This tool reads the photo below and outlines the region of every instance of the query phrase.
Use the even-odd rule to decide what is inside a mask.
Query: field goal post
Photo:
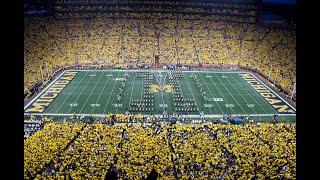
[[[154,65],[157,67],[159,67],[159,54],[155,54]]]

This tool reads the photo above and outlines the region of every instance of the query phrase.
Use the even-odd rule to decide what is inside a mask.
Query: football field
[[[203,71],[180,71],[158,70],[67,70],[62,73],[45,88],[25,106],[25,114],[67,116],[76,114],[79,115],[90,115],[99,117],[103,117],[108,114],[123,114],[127,113],[148,115],[179,114],[191,117],[201,114],[208,117],[218,117],[226,115],[230,115],[271,116],[275,114],[286,116],[295,116],[296,109],[289,104],[263,83],[252,74],[247,72],[225,72]]]

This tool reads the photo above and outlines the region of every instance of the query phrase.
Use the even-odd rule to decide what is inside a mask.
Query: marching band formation
[[[181,70],[174,70],[168,72],[169,76],[169,82],[172,86],[174,91],[173,94],[173,98],[175,110],[178,113],[198,112],[199,112],[199,110],[196,104],[195,99],[187,98],[185,98],[181,90],[181,88],[179,84],[178,79],[183,79],[184,77],[184,76]]]
[[[143,95],[142,99],[134,100],[131,101],[128,110],[131,112],[143,112],[152,113],[154,109],[154,104],[153,93],[151,93],[150,88],[150,84],[153,83],[154,79],[154,74],[148,71],[139,71],[136,73],[136,77],[144,79],[143,80],[144,86],[143,91]]]
[[[181,70],[170,70],[166,72],[165,76],[168,76],[169,85],[165,85],[170,87],[172,90],[173,104],[175,112],[181,114],[191,113],[195,113],[199,112],[199,108],[198,108],[194,98],[187,98],[182,92],[178,80],[183,80],[184,76]],[[148,71],[139,71],[134,74],[138,78],[142,78],[144,83],[143,94],[142,99],[133,99],[129,104],[128,110],[130,113],[139,112],[146,113],[150,113],[154,112],[154,92],[151,91],[151,85],[155,84],[155,73]],[[164,112],[165,110],[167,114],[167,107],[164,107]],[[125,84],[126,79],[121,83]],[[121,97],[122,89],[119,93]],[[157,82],[160,85],[156,87],[163,87]],[[125,85],[122,85],[121,88],[125,87]],[[166,83],[164,82],[163,85]],[[164,80],[165,82],[165,77]]]

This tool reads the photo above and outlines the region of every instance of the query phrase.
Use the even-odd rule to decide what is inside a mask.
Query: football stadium
[[[183,0],[179,1],[135,0],[50,0],[41,1],[29,0],[24,3],[24,179],[296,179],[296,29],[294,3],[268,3],[261,0]]]

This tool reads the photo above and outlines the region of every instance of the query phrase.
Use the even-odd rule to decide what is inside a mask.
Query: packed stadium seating
[[[43,179],[60,179],[68,177],[75,179],[102,179],[111,166],[116,169],[121,179],[146,178],[152,169],[156,170],[159,174],[161,179],[174,179],[175,175],[182,179],[212,178],[217,179],[249,179],[253,178],[288,179],[295,179],[296,168],[295,164],[296,155],[295,124],[259,124],[233,125],[211,124],[207,125],[185,124],[166,125],[126,124],[108,125],[99,123],[93,124],[47,123],[43,130],[38,131],[24,141],[25,157],[25,179],[36,177]]]
[[[28,176],[32,176],[35,174],[49,162],[55,158],[62,149],[62,148],[66,146],[68,142],[74,138],[76,132],[80,132],[82,125],[60,124],[49,124],[44,127],[44,129],[35,133],[24,141],[24,155],[25,153],[24,160],[25,158],[24,166],[25,174]]]
[[[27,17],[25,21],[25,46],[24,50],[25,72],[25,95],[36,82],[45,82],[53,69],[73,64],[89,64],[98,63],[107,65],[117,68],[127,68],[132,64],[140,65],[153,63],[155,53],[160,55],[160,63],[203,64],[226,64],[246,66],[260,71],[288,92],[292,90],[296,75],[295,66],[295,29],[283,24],[245,24],[210,20],[206,19],[198,20],[172,19],[119,19],[98,17],[83,19],[65,19],[61,20],[50,17]]]
[[[57,0],[54,7],[56,17],[62,18],[66,18],[74,16],[90,17],[103,14],[116,12],[118,14],[129,16],[139,16],[143,13],[147,12],[146,16],[156,18],[160,16],[173,17],[177,15],[184,16],[188,16],[188,18],[198,18],[204,16],[216,20],[220,19],[228,21],[243,22],[249,23],[256,22],[258,15],[259,1],[255,0],[245,0],[247,1],[239,0],[228,1],[222,0],[198,1],[193,0],[171,1],[158,1],[150,0],[146,1],[126,0],[109,1],[75,0],[77,1],[69,0]]]

